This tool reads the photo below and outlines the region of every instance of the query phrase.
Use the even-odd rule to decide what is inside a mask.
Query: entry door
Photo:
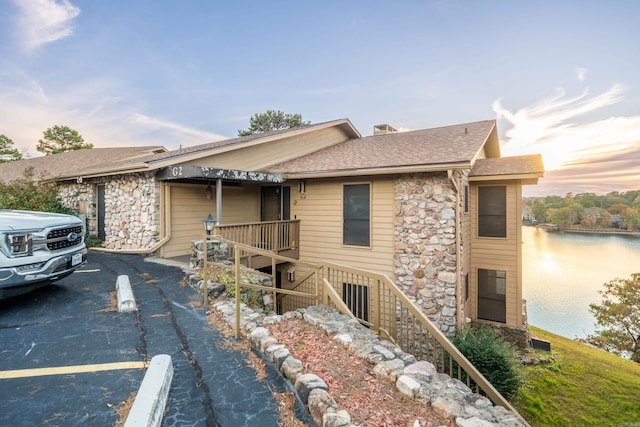
[[[290,220],[290,187],[274,186],[265,186],[261,188],[261,221]]]

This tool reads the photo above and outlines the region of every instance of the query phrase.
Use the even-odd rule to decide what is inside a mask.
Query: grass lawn
[[[512,404],[532,426],[599,426],[640,427],[640,364],[629,361],[595,348],[531,327],[532,336],[551,342],[552,353],[555,357],[555,362],[525,368],[527,384],[521,391],[521,396]]]

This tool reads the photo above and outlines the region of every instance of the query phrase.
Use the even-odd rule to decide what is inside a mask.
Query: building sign
[[[181,165],[173,165],[159,170],[156,177],[159,181],[168,180],[180,180],[197,179],[210,180],[217,179],[237,181],[266,182],[264,183],[283,183],[282,175],[258,172],[204,167],[185,164]]]

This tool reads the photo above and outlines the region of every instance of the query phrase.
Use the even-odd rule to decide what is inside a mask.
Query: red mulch
[[[287,348],[294,357],[302,361],[305,372],[315,374],[324,380],[329,387],[329,393],[335,400],[340,410],[345,409],[350,413],[354,424],[361,426],[381,427],[386,426],[392,427],[437,426],[453,426],[452,422],[433,413],[429,406],[408,397],[399,392],[390,378],[377,378],[373,371],[373,366],[359,357],[350,353],[347,347],[329,337],[322,329],[303,320],[294,319],[267,326],[271,335]]]

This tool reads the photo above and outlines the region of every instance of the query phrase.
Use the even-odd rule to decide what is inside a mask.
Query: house
[[[22,168],[38,162],[37,170],[48,171],[42,178],[57,179],[63,204],[86,216],[89,233],[100,236],[107,251],[154,253],[167,258],[187,255],[192,240],[203,237],[202,219],[211,213],[217,222],[217,231],[225,237],[267,224],[281,226],[275,234],[259,227],[260,244],[266,244],[265,232],[276,235],[281,244],[276,248],[304,261],[331,261],[387,274],[423,312],[436,321],[442,331],[451,334],[470,321],[500,326],[520,337],[526,335],[526,316],[522,298],[521,228],[522,185],[535,184],[544,172],[540,155],[501,158],[496,122],[491,120],[399,133],[390,125],[379,125],[372,136],[363,137],[347,118],[308,126],[242,137],[171,151],[158,147],[142,147],[117,157],[117,149],[90,149],[0,165],[0,176],[19,176]]]

